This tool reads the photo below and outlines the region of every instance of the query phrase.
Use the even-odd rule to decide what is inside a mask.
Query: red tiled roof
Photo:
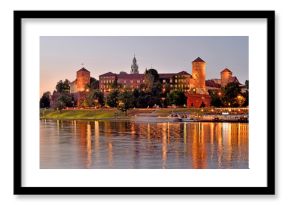
[[[232,71],[227,68],[225,68],[225,69],[221,71],[221,73],[225,72],[229,72],[232,73]]]
[[[182,71],[176,74],[183,75],[191,75],[185,71]]]
[[[206,86],[210,87],[214,87],[219,88],[221,87],[221,85],[217,83],[213,80],[206,80]]]
[[[240,84],[240,83],[237,77],[236,76],[232,76],[231,81],[232,82]]]
[[[206,62],[203,60],[199,57],[197,58],[192,62]]]
[[[91,72],[89,71],[83,67],[84,68],[82,68],[76,72],[84,71],[85,72]]]
[[[174,76],[176,74],[174,73],[160,73],[159,76],[159,78],[170,78]]]
[[[117,74],[110,72],[103,74],[98,77],[111,76],[117,76],[118,79],[125,79],[130,80],[139,79],[143,79],[145,76],[145,74],[129,74],[124,72],[120,72],[120,74]],[[175,75],[191,75],[185,71],[180,71],[182,72],[174,73],[159,73],[159,78],[163,79],[166,78],[168,79],[169,78],[173,77]]]
[[[107,76],[115,76],[116,74],[111,72],[107,72],[107,73],[100,75],[100,77]]]

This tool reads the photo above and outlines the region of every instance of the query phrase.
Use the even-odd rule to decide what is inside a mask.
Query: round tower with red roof
[[[194,89],[197,93],[201,94],[205,94],[207,93],[206,88],[205,79],[206,81],[206,62],[199,57],[192,61],[192,79],[190,85],[191,88]]]
[[[192,76],[190,80],[190,91],[186,93],[187,99],[187,107],[193,107],[198,108],[202,106],[206,107],[210,106],[210,97],[206,88],[206,82],[205,84],[206,78],[206,62],[199,57],[192,61]]]
[[[225,87],[226,85],[232,81],[232,70],[231,72],[228,68],[224,68],[226,69],[222,70],[220,74],[221,74],[221,87]]]

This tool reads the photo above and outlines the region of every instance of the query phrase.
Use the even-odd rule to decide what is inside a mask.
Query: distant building
[[[141,84],[144,84],[144,79],[145,75],[144,74],[132,73],[134,74],[129,74],[125,72],[121,72],[121,73],[117,75],[117,83],[123,86],[122,87],[122,88],[127,89],[132,89],[139,88]]]
[[[139,72],[136,57],[135,59],[135,55],[134,54],[133,63],[131,66],[131,70],[130,74],[139,74]]]
[[[227,68],[224,68],[220,73],[220,79],[210,79],[205,81],[207,90],[219,90],[224,87],[225,87],[230,83],[235,83],[239,84],[240,89],[241,87],[241,92],[243,93],[247,91],[247,87],[239,82],[238,78],[237,77],[232,75],[233,74],[232,71]]]
[[[199,57],[192,61],[192,77],[190,81],[190,88],[195,90],[195,93],[200,94],[208,94],[205,83],[206,75],[206,62],[204,61]]]
[[[112,86],[117,80],[117,74],[110,72],[108,72],[99,76],[99,87],[101,91],[105,92],[109,92],[112,87]]]
[[[129,73],[123,71],[118,74],[110,72],[108,72],[99,76],[99,81],[100,89],[105,93],[110,92],[114,84],[117,85],[121,85],[123,89],[132,89],[140,88],[143,83],[144,85],[145,81],[145,74],[139,74],[137,62],[136,57],[134,56],[130,74],[127,74]],[[162,85],[162,89],[165,93],[166,88],[167,89],[171,90],[169,91],[175,90],[188,91],[190,87],[190,81],[191,75],[184,71],[180,71],[182,72],[174,73],[158,73],[160,82]]]
[[[90,75],[90,71],[89,71],[83,67],[77,71],[76,74],[76,79],[72,82],[70,84],[70,92],[72,95],[76,104],[74,105],[80,106],[80,102],[84,100],[86,97],[85,91],[86,92],[87,88],[88,90],[87,86],[90,85],[90,79],[91,79]]]
[[[145,81],[145,74],[129,74],[125,72],[121,72],[118,74],[110,72],[109,72],[99,76],[100,89],[105,93],[110,92],[114,83],[117,82],[117,84],[122,86],[121,87],[124,89],[132,89],[140,88],[143,83],[144,85]],[[190,89],[189,88],[190,82],[189,82],[191,75],[184,71],[180,71],[182,72],[174,73],[159,73],[159,80],[162,85],[162,89],[165,93],[166,88],[167,89],[171,90],[169,91],[176,90],[186,91]]]
[[[210,104],[211,99],[208,93],[205,82],[206,76],[206,62],[199,57],[192,61],[192,76],[190,80],[190,88],[189,92],[186,93],[187,99],[187,107],[193,107],[198,108],[202,106],[208,107]]]
[[[71,81],[70,88],[70,92],[73,93],[81,92],[85,91],[86,87],[86,86],[90,84],[90,71],[89,71],[83,67],[81,69],[77,71],[76,75],[76,79],[72,82]]]
[[[162,89],[164,93],[167,90],[171,91],[176,90],[180,90],[185,92],[189,90],[190,86],[190,81],[191,75],[185,71],[180,71],[182,72],[174,73],[160,73],[159,76],[160,81],[162,85]]]
[[[221,74],[221,87],[225,87],[228,84],[232,82],[239,83],[238,79],[234,76],[232,76],[232,70],[231,72],[228,68],[224,68],[226,69],[222,70],[220,74]]]
[[[239,84],[242,92],[248,91],[245,85],[240,84],[238,80],[228,68],[223,69],[220,74],[220,79],[212,79],[206,80],[206,62],[198,56],[192,63],[192,73],[190,74],[185,71],[182,71],[174,73],[158,73],[160,83],[162,87],[162,92],[171,92],[175,90],[183,91],[187,97],[187,107],[193,107],[210,106],[211,99],[208,91],[213,90],[218,91],[230,83],[234,82]],[[144,89],[145,79],[145,74],[139,74],[139,69],[135,55],[134,56],[131,68],[130,73],[122,71],[119,74],[110,72],[105,73],[99,76],[99,82],[98,87],[106,96],[111,90],[116,88],[129,90],[140,89]],[[86,95],[86,91],[88,91],[87,85],[90,85],[90,72],[83,67],[76,72],[76,78],[70,85],[70,91],[73,95],[79,107],[80,102]]]

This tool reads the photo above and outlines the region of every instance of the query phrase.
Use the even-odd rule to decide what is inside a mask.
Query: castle
[[[185,71],[181,71],[176,73],[159,73],[159,80],[161,84],[162,88],[162,93],[169,89],[169,91],[178,90],[182,91],[186,94],[187,98],[187,107],[193,107],[210,106],[210,96],[207,90],[219,90],[226,85],[231,82],[235,82],[241,85],[236,77],[232,75],[232,71],[227,68],[223,69],[220,74],[220,79],[216,79],[206,80],[206,62],[198,56],[192,63],[192,73],[190,74]],[[134,56],[131,67],[130,74],[126,72],[122,71],[119,74],[110,72],[105,73],[99,76],[99,89],[103,92],[105,96],[110,92],[114,83],[122,85],[122,89],[129,89],[133,90],[137,88],[141,88],[141,86],[145,81],[145,74],[140,74],[139,69],[135,55]],[[76,100],[82,98],[83,94],[87,90],[90,83],[91,76],[89,71],[83,67],[77,71],[76,78],[70,85],[70,91],[74,96]]]

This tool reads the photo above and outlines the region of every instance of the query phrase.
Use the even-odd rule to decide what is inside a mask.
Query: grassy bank
[[[88,110],[66,110],[58,111],[47,109],[49,110],[41,110],[40,113],[40,118],[43,119],[109,119],[117,117],[122,117],[125,115],[114,109],[108,109]]]
[[[234,108],[219,108],[215,109],[209,108],[173,108],[175,109],[169,108],[155,109],[151,108],[147,109],[131,109],[127,111],[127,114],[116,109],[84,109],[66,110],[58,111],[51,109],[40,109],[40,119],[49,119],[72,120],[82,119],[87,120],[96,120],[117,119],[121,120],[124,119],[128,119],[133,116],[143,113],[154,113],[160,116],[164,117],[168,116],[172,113],[183,113],[203,115],[212,114],[220,114],[223,112],[229,112],[232,114],[239,114],[248,113],[248,109],[241,110],[237,108],[233,109]]]

